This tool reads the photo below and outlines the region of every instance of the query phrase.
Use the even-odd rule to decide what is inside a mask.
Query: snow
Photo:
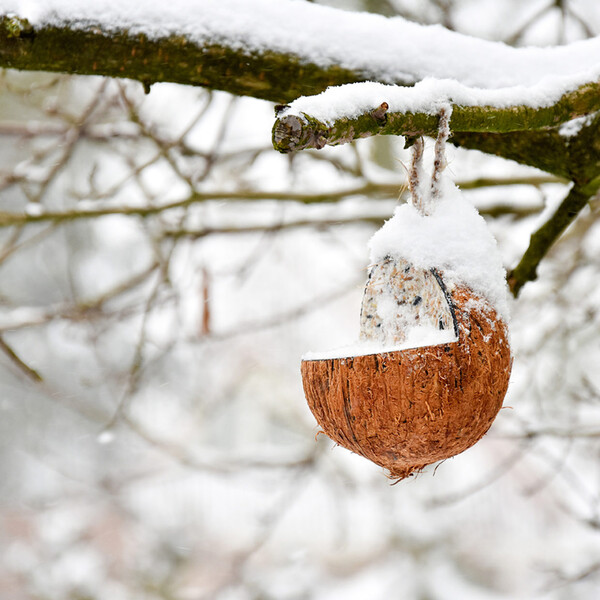
[[[428,77],[410,87],[405,87],[372,82],[364,82],[331,87],[316,96],[304,96],[295,100],[280,116],[307,114],[329,125],[341,117],[353,118],[372,110],[387,101],[389,108],[389,112],[438,114],[440,107],[451,103],[465,107],[474,106],[488,106],[500,109],[518,105],[530,107],[545,107],[553,105],[563,94],[576,89],[584,83],[598,79],[600,72],[600,63],[596,68],[566,76],[548,76],[531,86],[521,84],[509,87],[487,89],[470,87],[456,80],[450,79],[436,79]]]
[[[375,354],[379,354],[400,351],[428,346],[432,346],[456,342],[457,338],[453,330],[441,330],[430,327],[415,327],[408,331],[407,339],[404,343],[391,346],[383,346],[377,342],[367,341],[359,341],[355,343],[325,351],[321,351],[307,352],[302,356],[302,360],[322,360],[336,358],[345,358]]]
[[[504,270],[496,242],[483,219],[472,205],[449,180],[443,179],[442,184],[442,194],[436,203],[431,214],[427,216],[421,215],[411,203],[398,206],[393,216],[370,240],[370,259],[373,264],[388,256],[402,258],[416,267],[427,269],[435,268],[442,272],[446,285],[463,284],[487,300],[504,320],[508,319],[507,287]]]
[[[113,431],[107,430],[103,430],[97,437],[97,442],[102,445],[104,445],[111,444],[115,439],[115,435]]]
[[[577,136],[580,131],[585,127],[590,125],[597,113],[592,113],[594,114],[587,115],[574,119],[563,124],[559,129],[559,133],[562,137],[569,138]]]
[[[333,65],[366,74],[379,81],[413,83],[430,77],[413,92],[406,91],[410,97],[445,97],[469,104],[484,101],[503,106],[516,101],[530,105],[543,104],[584,82],[597,80],[599,75],[600,37],[552,48],[513,48],[502,43],[483,40],[450,31],[438,25],[423,26],[398,17],[386,18],[379,15],[344,11],[297,0],[207,0],[194,4],[186,0],[151,0],[141,3],[125,3],[120,0],[98,0],[92,3],[74,0],[0,0],[0,11],[26,17],[34,26],[47,25],[61,26],[69,22],[70,27],[81,29],[101,28],[105,32],[128,30],[132,36],[143,33],[152,39],[173,35],[184,36],[199,44],[217,44],[258,53],[270,50],[297,55],[301,62],[311,62],[324,67]],[[496,90],[492,95],[482,90]]]

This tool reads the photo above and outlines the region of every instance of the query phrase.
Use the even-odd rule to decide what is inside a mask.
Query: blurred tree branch
[[[536,279],[539,264],[554,243],[588,203],[589,196],[577,187],[573,187],[553,215],[540,227],[532,234],[529,245],[518,264],[508,275],[509,286],[514,295],[517,295],[525,283]]]
[[[3,336],[0,335],[0,349],[10,360],[16,367],[20,371],[28,378],[35,383],[40,383],[43,379],[39,372],[31,367],[21,359],[12,346],[7,343]]]
[[[183,199],[161,204],[141,206],[111,206],[96,208],[76,208],[71,210],[22,213],[0,211],[0,228],[15,227],[40,223],[51,223],[55,224],[116,215],[148,217],[169,211],[184,208],[197,203],[222,200],[248,202],[267,200],[297,202],[305,204],[319,204],[335,202],[358,196],[367,196],[371,198],[396,199],[400,196],[404,183],[391,184],[367,182],[362,185],[320,193],[277,192],[250,190],[233,191],[195,192]],[[481,188],[524,185],[538,186],[550,183],[565,183],[564,179],[551,176],[529,176],[531,177],[486,178],[484,177],[456,182],[461,189],[469,190]],[[274,224],[273,225],[206,228],[202,230],[202,235],[213,233],[255,232],[281,229],[286,225]],[[481,213],[496,216],[513,213],[516,217],[529,215],[538,211],[536,207],[514,207],[506,205],[499,205],[483,209]],[[384,216],[367,216],[354,219],[364,221],[375,220],[379,222]],[[320,221],[302,220],[296,226],[320,225]],[[331,219],[332,225],[341,219]],[[188,235],[182,232],[183,238]]]

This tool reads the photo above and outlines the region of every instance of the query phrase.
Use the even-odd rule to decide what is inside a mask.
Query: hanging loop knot
[[[441,175],[447,164],[445,155],[446,143],[450,133],[450,120],[452,112],[452,107],[449,103],[440,107],[439,116],[438,132],[434,149],[434,159],[430,187],[424,192],[421,185],[423,174],[423,161],[424,141],[422,137],[417,138],[412,147],[412,157],[408,183],[413,205],[422,216],[429,216],[441,194]]]

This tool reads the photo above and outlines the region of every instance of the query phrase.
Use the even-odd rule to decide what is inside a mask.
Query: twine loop
[[[418,137],[413,144],[412,151],[411,167],[409,173],[408,182],[412,203],[422,216],[427,216],[431,214],[441,194],[441,175],[447,164],[445,153],[446,143],[450,133],[450,120],[452,112],[452,107],[449,103],[440,107],[439,116],[438,132],[434,149],[434,160],[429,189],[423,191],[421,184],[423,177],[423,160],[424,142],[423,137]]]

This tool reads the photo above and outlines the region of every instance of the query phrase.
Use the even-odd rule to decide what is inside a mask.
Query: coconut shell
[[[457,342],[361,356],[303,361],[301,367],[304,390],[310,409],[325,433],[337,443],[387,469],[391,477],[401,479],[429,464],[457,455],[475,444],[488,430],[501,407],[508,385],[512,362],[506,326],[489,304],[466,287],[457,286],[446,295],[452,308]]]

